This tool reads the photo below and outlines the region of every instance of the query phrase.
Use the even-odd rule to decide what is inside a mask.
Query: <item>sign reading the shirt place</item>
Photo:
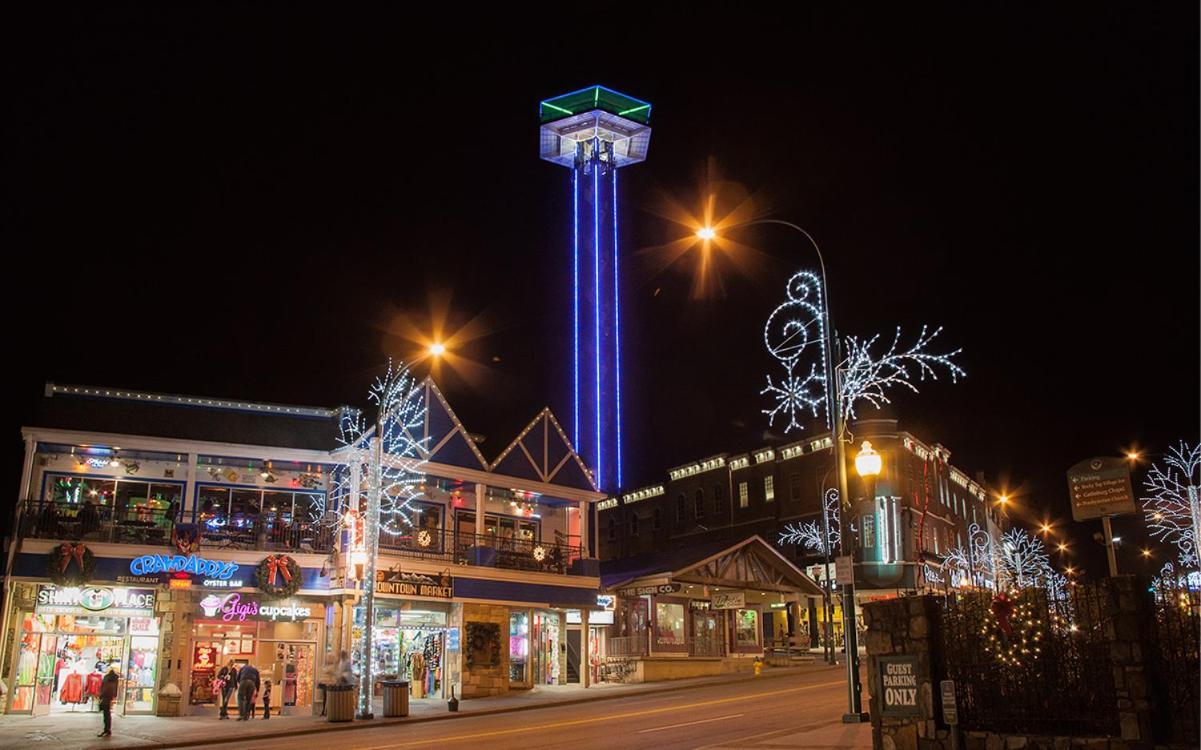
[[[40,614],[62,614],[82,616],[93,614],[114,617],[140,617],[153,616],[155,597],[155,589],[143,589],[112,587],[61,587],[42,585],[38,590],[35,611]]]

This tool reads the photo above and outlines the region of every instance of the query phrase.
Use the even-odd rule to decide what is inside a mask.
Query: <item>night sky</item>
[[[570,393],[570,172],[537,158],[538,100],[598,82],[654,103],[649,159],[621,172],[624,248],[626,457],[629,485],[663,480],[667,467],[710,454],[756,447],[770,437],[759,391],[772,363],[762,345],[762,326],[791,272],[814,264],[810,249],[788,231],[766,228],[737,232],[756,252],[717,256],[703,296],[696,295],[697,251],[667,266],[663,245],[690,233],[669,206],[698,210],[711,193],[720,216],[741,204],[748,215],[794,220],[814,234],[826,254],[834,319],[844,335],[944,325],[943,344],[963,348],[964,381],[932,383],[894,403],[903,428],[952,450],[952,463],[1018,493],[1030,516],[1068,520],[1065,468],[1084,458],[1198,438],[1198,10],[1194,3],[1051,5],[867,9],[841,13],[690,3],[656,11],[634,6],[578,18],[547,5],[537,16],[482,15],[464,6],[448,17],[269,10],[90,10],[8,19],[4,155],[10,393],[8,485],[17,490],[20,434],[47,380],[314,405],[365,404],[365,389],[387,355],[411,357],[418,346],[397,334],[447,308],[449,326],[478,334],[455,350],[477,364],[439,377],[448,398],[490,459],[547,403],[567,422]],[[1100,574],[1105,563],[1089,524],[1072,530],[1077,562]],[[1132,517],[1116,524],[1129,535],[1142,522]]]

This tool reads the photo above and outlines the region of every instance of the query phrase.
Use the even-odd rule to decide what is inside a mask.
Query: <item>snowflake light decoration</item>
[[[779,535],[778,544],[782,546],[790,544],[800,545],[809,552],[819,555],[834,554],[841,542],[838,492],[837,488],[828,488],[824,494],[823,511],[826,516],[826,525],[828,529],[828,539],[823,540],[822,524],[819,520],[786,524]]]
[[[771,312],[764,327],[764,343],[769,353],[785,369],[778,381],[767,375],[767,384],[759,393],[771,398],[772,408],[762,410],[772,427],[778,418],[787,420],[785,434],[803,427],[798,417],[807,411],[816,418],[828,403],[827,357],[833,355],[826,349],[825,312],[821,278],[816,273],[804,270],[792,275],[786,286],[786,300]],[[942,330],[923,327],[916,341],[908,347],[901,347],[901,331],[898,327],[891,346],[877,357],[871,350],[879,339],[878,335],[865,339],[850,336],[845,341],[846,358],[835,368],[840,372],[840,409],[849,420],[855,418],[854,405],[863,400],[878,408],[890,401],[887,391],[898,386],[917,392],[916,382],[938,378],[938,369],[945,369],[954,383],[967,373],[953,361],[960,349],[940,354],[926,351]],[[827,412],[827,427],[831,420]]]
[[[1153,465],[1144,481],[1144,488],[1148,495],[1142,498],[1145,519],[1152,538],[1174,544],[1179,552],[1179,561],[1182,567],[1198,567],[1197,544],[1201,531],[1201,520],[1198,505],[1198,491],[1201,484],[1201,443],[1190,446],[1182,440],[1178,446],[1169,448],[1162,463]]]

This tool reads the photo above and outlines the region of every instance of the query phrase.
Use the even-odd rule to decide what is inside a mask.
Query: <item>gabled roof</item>
[[[761,537],[755,535],[738,542],[716,541],[705,544],[667,550],[636,557],[601,562],[601,588],[610,590],[644,578],[667,578],[672,580],[737,587],[754,588],[758,585],[771,589],[791,588],[805,594],[820,595],[822,591],[817,584]]]
[[[592,476],[572,445],[566,434],[549,408],[544,408],[518,435],[490,466],[490,471],[546,483],[593,491],[598,491]]]
[[[487,462],[431,377],[427,376],[422,383],[424,417],[421,435],[408,434],[420,447],[421,457],[427,461],[464,468],[488,471]]]

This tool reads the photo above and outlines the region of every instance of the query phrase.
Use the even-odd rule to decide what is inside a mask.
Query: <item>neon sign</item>
[[[225,622],[244,622],[248,619],[282,620],[293,621],[309,618],[313,612],[311,607],[293,604],[263,604],[253,599],[243,599],[241,593],[234,593],[223,596],[211,594],[200,601],[199,605],[206,619],[219,617]]]
[[[237,571],[240,565],[233,562],[210,560],[193,555],[186,556],[178,555],[145,555],[131,560],[129,568],[133,575],[147,575],[182,572],[213,579],[229,580]]]

